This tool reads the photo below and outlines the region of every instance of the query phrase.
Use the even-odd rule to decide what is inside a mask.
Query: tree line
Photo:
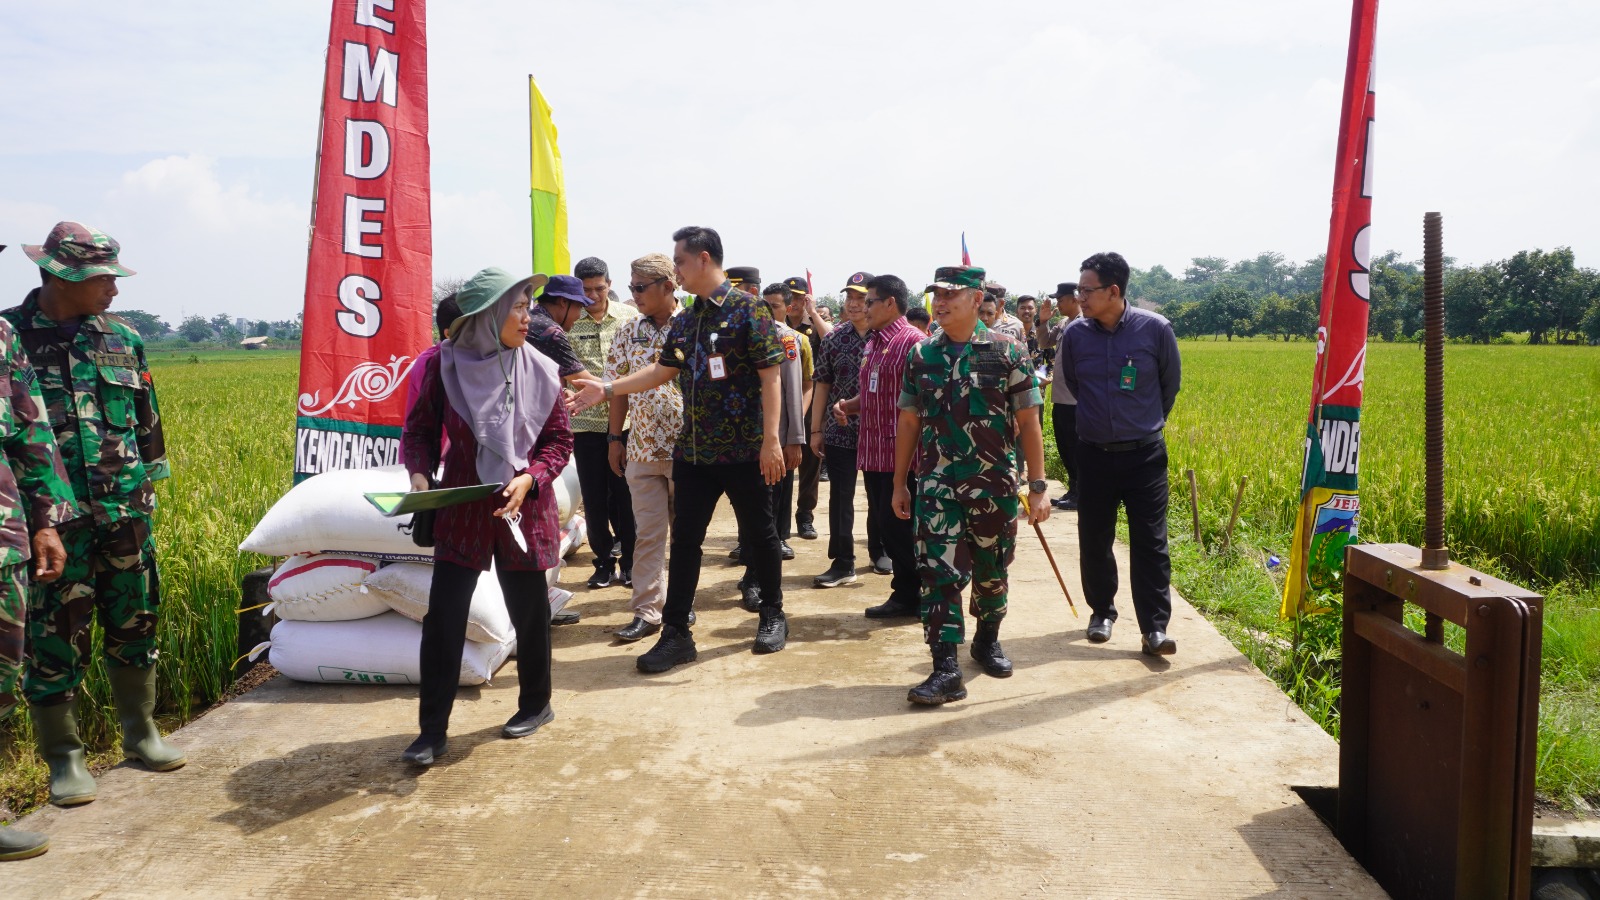
[[[1324,256],[1295,265],[1277,252],[1231,263],[1222,257],[1196,257],[1179,278],[1160,265],[1130,273],[1129,298],[1160,309],[1180,336],[1264,336],[1285,340],[1313,337],[1318,326]],[[1600,271],[1576,266],[1571,247],[1553,249],[1522,251],[1507,259],[1475,266],[1459,266],[1447,258],[1443,285],[1446,333],[1451,338],[1479,344],[1505,340],[1513,333],[1526,333],[1528,343],[1600,344]],[[1372,259],[1370,269],[1369,337],[1389,341],[1419,341],[1423,323],[1423,278],[1421,261],[1407,261],[1395,250]]]
[[[301,338],[301,314],[297,314],[295,320],[272,321],[264,320],[241,320],[221,313],[208,319],[197,314],[184,318],[176,329],[156,315],[140,310],[114,310],[113,312],[134,327],[148,343],[168,339],[182,339],[192,343],[215,340],[232,345],[247,337],[270,337],[295,342]]]

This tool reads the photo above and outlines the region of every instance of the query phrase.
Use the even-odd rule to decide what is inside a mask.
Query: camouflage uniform
[[[0,319],[0,440],[4,451],[0,458],[0,720],[15,706],[14,688],[23,669],[31,531],[56,526],[75,515],[74,500],[48,420],[36,375],[15,333],[5,321]]]
[[[980,322],[968,344],[953,344],[945,333],[920,343],[910,353],[899,401],[900,408],[913,411],[921,418],[920,455],[914,472],[918,565],[922,581],[921,612],[927,641],[959,644],[965,639],[960,594],[972,582],[971,612],[979,621],[997,623],[1005,616],[1007,600],[1006,570],[1013,556],[1020,485],[1016,456],[1016,412],[1043,403],[1023,347],[1015,341],[1000,340]]]
[[[0,314],[17,332],[34,367],[75,499],[72,519],[60,532],[68,557],[62,578],[35,591],[30,603],[28,628],[31,655],[24,692],[32,704],[45,706],[70,701],[84,678],[89,660],[91,620],[97,616],[104,631],[106,656],[119,665],[147,669],[154,664],[159,591],[151,524],[155,503],[153,482],[170,475],[154,389],[138,332],[118,317],[102,315],[85,317],[74,334],[42,314],[36,288],[21,305]]]

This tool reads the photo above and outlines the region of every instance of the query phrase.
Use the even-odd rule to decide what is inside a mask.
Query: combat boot
[[[46,835],[9,828],[0,824],[0,861],[19,860],[35,857],[45,853],[49,847],[49,839]]]
[[[971,645],[970,652],[973,659],[978,662],[987,675],[997,678],[1007,678],[1013,674],[1013,664],[1004,654],[998,639],[999,622],[989,622],[979,621]]]
[[[30,709],[39,751],[49,768],[49,802],[58,806],[72,806],[88,803],[96,799],[97,789],[95,781],[87,769],[84,745],[79,735],[75,714],[75,701],[70,701],[48,706],[33,705]]]
[[[924,705],[940,705],[947,702],[965,699],[967,695],[957,657],[955,644],[947,642],[937,642],[931,646],[933,661],[933,673],[923,682],[909,690],[908,702]]]
[[[182,767],[187,762],[185,753],[164,740],[152,716],[155,705],[156,672],[154,667],[142,668],[129,666],[107,665],[109,680],[123,736],[123,751],[126,758],[138,760],[154,771],[166,772]]]

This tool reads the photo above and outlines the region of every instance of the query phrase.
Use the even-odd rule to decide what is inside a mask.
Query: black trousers
[[[869,472],[863,472],[864,483],[869,499],[869,514],[877,517],[886,555],[891,559],[893,568],[890,601],[917,607],[920,603],[921,582],[915,554],[914,518],[902,520],[893,511],[894,476],[892,472]]]
[[[772,498],[772,509],[777,532],[780,542],[787,542],[792,534],[792,524],[788,512],[792,507],[795,478],[795,470],[788,470],[780,481],[768,487]],[[740,589],[753,584],[759,584],[759,579],[753,558],[741,555],[741,558],[746,560],[744,573],[739,582]],[[782,556],[780,547],[780,568],[782,563]],[[741,549],[744,544],[741,538]]]
[[[1066,496],[1074,499],[1078,498],[1078,474],[1079,470],[1078,457],[1080,443],[1077,432],[1076,421],[1077,404],[1054,403],[1053,408],[1053,428],[1058,455],[1067,471],[1067,478],[1065,482]]]
[[[430,590],[428,613],[424,616],[420,655],[421,678],[419,712],[420,732],[425,735],[442,735],[447,732],[451,712],[457,692],[471,601],[481,572],[442,560],[435,564]],[[511,570],[497,565],[495,570],[518,641],[519,712],[538,712],[549,704],[551,696],[551,625],[546,573],[541,570]]]
[[[814,524],[815,510],[818,504],[821,462],[807,444],[802,446],[802,460],[797,468],[798,476],[798,494],[794,516],[795,524]]]
[[[675,461],[673,467],[675,495],[667,591],[662,621],[685,631],[700,576],[706,532],[720,498],[726,493],[737,519],[740,547],[755,570],[763,606],[782,609],[781,562],[771,492],[756,461],[715,465],[704,465]]]
[[[573,458],[576,463],[585,515],[588,541],[595,555],[595,563],[609,565],[614,545],[621,543],[621,569],[632,569],[636,535],[630,492],[625,478],[614,474],[609,465],[606,432],[574,432]]]
[[[858,474],[856,449],[824,445],[824,464],[829,476],[828,520],[829,532],[828,555],[833,562],[853,566],[855,562],[853,526],[855,517],[854,505]],[[869,514],[867,518],[868,553],[873,560],[882,554],[882,542],[878,525]]]
[[[1167,538],[1167,519],[1169,492],[1167,450],[1163,440],[1127,452],[1107,452],[1082,443],[1078,449],[1080,483],[1078,521],[1080,541],[1080,572],[1087,603],[1095,614],[1115,620],[1118,614],[1113,601],[1118,588],[1118,573],[1113,548],[1119,506],[1126,510],[1130,537],[1130,589],[1141,634],[1166,630],[1171,616],[1171,570]]]

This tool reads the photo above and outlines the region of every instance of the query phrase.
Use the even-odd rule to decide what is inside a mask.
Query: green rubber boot
[[[41,855],[49,849],[49,838],[42,834],[14,829],[0,824],[0,861],[23,860]]]
[[[123,735],[123,750],[126,758],[138,760],[152,770],[163,772],[180,768],[186,764],[186,754],[164,740],[152,716],[155,705],[155,692],[156,673],[154,668],[108,665],[109,680]]]
[[[71,806],[89,803],[96,798],[97,789],[95,781],[87,769],[84,745],[79,735],[75,714],[75,702],[70,701],[48,706],[31,706],[30,711],[36,734],[38,749],[49,768],[49,802],[58,806]]]

